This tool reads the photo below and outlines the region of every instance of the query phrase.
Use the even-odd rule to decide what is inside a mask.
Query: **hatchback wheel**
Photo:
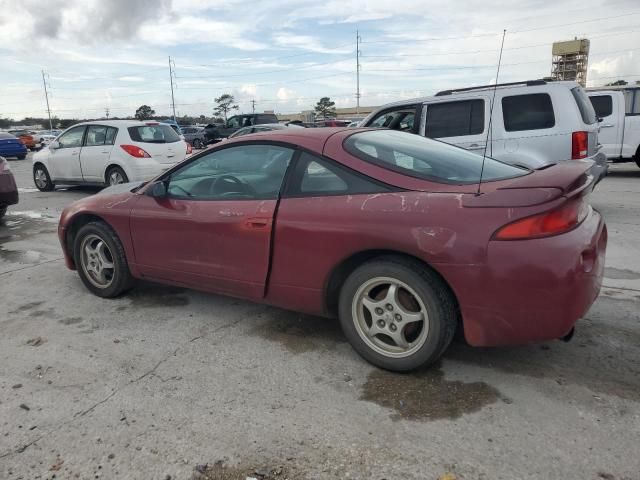
[[[74,259],[80,278],[89,290],[100,297],[109,298],[115,297],[131,287],[133,280],[129,270],[124,249],[115,232],[106,224],[102,222],[91,222],[81,228],[75,237],[73,245]]]
[[[203,148],[203,144],[201,140],[199,139],[194,139],[192,144],[194,149],[201,149]]]
[[[128,182],[128,178],[125,172],[119,167],[111,167],[107,172],[105,176],[107,185],[111,186]]]
[[[52,191],[55,186],[51,179],[47,169],[44,165],[39,163],[34,165],[33,172],[33,176],[34,182],[38,190],[45,192]]]
[[[437,275],[419,263],[402,257],[384,257],[364,264],[355,270],[346,280],[341,291],[339,307],[340,321],[345,334],[356,351],[367,360],[377,366],[394,371],[407,371],[435,362],[442,354],[453,338],[457,322],[457,310],[455,301],[449,289]]]

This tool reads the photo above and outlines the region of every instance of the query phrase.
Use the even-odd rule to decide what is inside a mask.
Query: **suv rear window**
[[[504,96],[502,100],[503,117],[505,130],[509,132],[552,128],[555,124],[555,119],[553,107],[550,96],[545,93]]]
[[[425,135],[430,138],[440,138],[462,136],[481,134],[484,130],[484,100],[480,99],[472,100],[458,101],[429,104],[427,107],[426,128]]]
[[[589,98],[594,109],[597,117],[603,118],[608,116],[612,114],[613,110],[612,103],[612,97],[609,95],[602,95],[598,96],[590,96]]]
[[[467,150],[434,140],[412,134],[389,130],[374,130],[356,133],[346,139],[344,146],[351,154],[363,160],[402,174],[439,183],[460,184],[471,184],[478,183],[482,169],[483,157]],[[521,176],[527,174],[529,170],[500,162],[487,156],[482,175],[482,181],[499,180]]]
[[[171,126],[164,124],[162,125],[149,125],[129,127],[127,129],[131,138],[134,142],[151,143],[174,143],[181,139]]]
[[[597,118],[593,107],[589,99],[589,98],[581,87],[577,87],[570,89],[575,99],[579,109],[582,119],[584,123],[589,125],[593,124],[597,122]]]

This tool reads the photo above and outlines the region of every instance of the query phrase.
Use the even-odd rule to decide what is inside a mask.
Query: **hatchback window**
[[[171,126],[164,124],[160,124],[156,125],[149,125],[129,127],[128,131],[131,138],[134,142],[151,143],[171,143],[178,142],[180,139],[179,135],[175,132]]]
[[[461,184],[471,184],[479,182],[483,161],[483,157],[469,151],[438,141],[415,135],[386,130],[373,130],[354,134],[345,141],[345,148],[356,157],[387,169],[413,177],[442,183]],[[483,181],[507,179],[528,174],[529,170],[500,162],[487,156],[482,175]]]
[[[595,113],[594,109],[587,95],[584,90],[580,87],[571,88],[571,92],[574,97],[579,109],[582,119],[584,123],[589,125],[593,124],[597,122],[597,117]]]
[[[430,138],[441,138],[463,136],[481,134],[484,130],[484,100],[481,99],[469,100],[429,104],[427,107],[426,126],[425,135]]]
[[[589,98],[595,111],[597,117],[604,118],[612,114],[613,110],[612,103],[612,97],[609,95],[602,95],[600,96],[590,96]]]
[[[504,125],[505,130],[509,132],[552,128],[555,124],[555,119],[553,107],[550,96],[544,93],[508,96],[502,98],[502,105]]]
[[[81,146],[85,130],[85,126],[79,126],[71,129],[62,135],[58,138],[59,148],[73,148]]]
[[[274,199],[278,196],[286,170],[293,154],[292,149],[271,145],[242,145],[212,152],[189,163],[172,174],[169,179],[168,193],[173,197],[198,200],[239,200]]]

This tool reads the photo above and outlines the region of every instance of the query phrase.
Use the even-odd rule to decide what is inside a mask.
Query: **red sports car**
[[[462,328],[467,341],[476,346],[507,345],[569,337],[577,320],[587,311],[598,294],[602,280],[607,231],[601,215],[588,204],[594,180],[588,173],[592,162],[566,161],[534,171],[483,158],[471,152],[412,134],[388,130],[328,129],[290,129],[249,135],[225,142],[190,158],[146,184],[123,184],[71,204],[62,214],[58,232],[69,269],[76,269],[87,288],[100,297],[115,297],[131,287],[134,277],[225,294],[315,315],[338,316],[346,337],[360,354],[375,365],[403,372],[434,361],[445,351],[457,328]]]

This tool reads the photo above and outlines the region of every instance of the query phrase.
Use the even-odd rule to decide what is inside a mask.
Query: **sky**
[[[506,32],[499,83],[539,78],[550,74],[552,42],[585,36],[591,40],[588,79],[589,86],[598,86],[621,78],[633,83],[640,80],[640,3],[636,0],[463,0],[448,2],[432,0],[259,0],[46,0],[0,0],[0,117],[46,116],[42,70],[49,88],[52,114],[62,118],[103,118],[107,108],[111,117],[132,115],[141,104],[148,104],[160,115],[171,115],[169,56],[175,65],[174,86],[176,115],[212,115],[214,98],[226,93],[234,95],[242,112],[251,112],[254,99],[256,112],[292,113],[311,109],[321,96],[329,96],[340,107],[356,106],[356,30],[361,36],[360,105],[375,106],[402,99],[431,95],[442,89],[488,84],[494,81],[503,28]]]

